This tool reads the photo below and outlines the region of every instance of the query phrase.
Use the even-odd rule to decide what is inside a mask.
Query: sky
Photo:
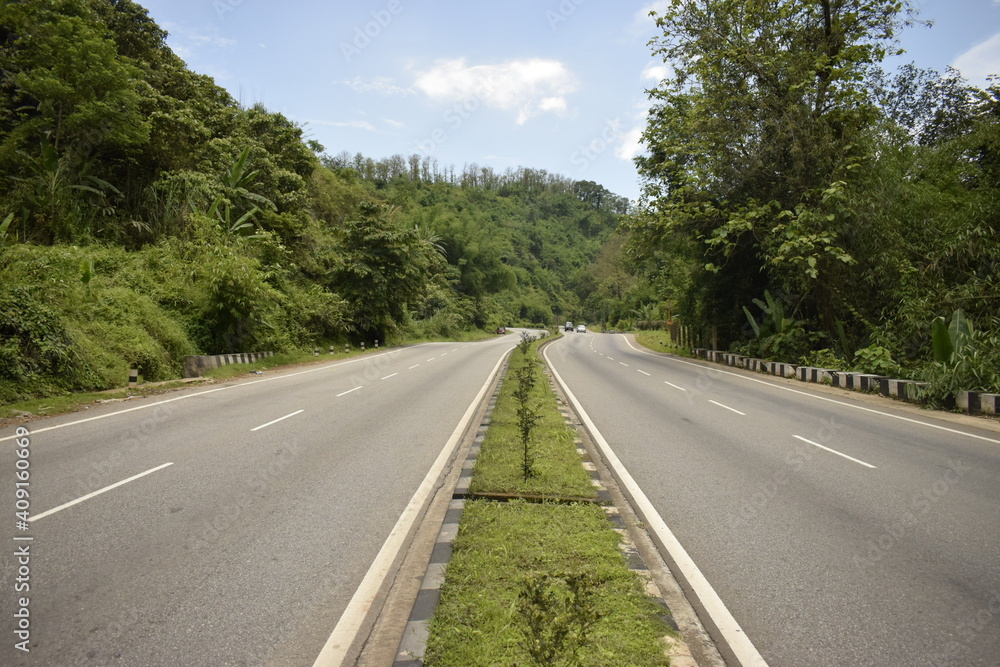
[[[435,158],[441,166],[488,165],[499,171],[523,166],[599,183],[630,200],[639,197],[640,183],[632,158],[641,151],[640,136],[649,102],[646,93],[665,72],[664,63],[652,57],[647,43],[657,32],[649,13],[666,0],[495,0],[460,2],[453,0],[291,0],[281,3],[258,0],[137,0],[169,35],[168,44],[196,72],[209,75],[245,106],[259,103],[303,126],[306,138],[318,141],[332,156],[344,151],[377,159],[416,153]],[[897,61],[940,70],[954,65],[974,84],[985,86],[987,74],[1000,73],[1000,0],[914,0],[921,19],[934,22],[933,27],[913,26],[900,37],[907,54]]]

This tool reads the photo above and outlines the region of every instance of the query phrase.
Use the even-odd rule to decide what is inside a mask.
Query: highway
[[[6,504],[2,648],[0,665],[312,665],[400,519],[412,510],[411,503],[490,378],[518,338],[512,334],[481,343],[422,344],[341,362],[327,361],[238,380],[117,403],[27,424],[31,525],[16,527],[17,430],[0,428],[0,496]],[[21,597],[27,598],[29,653],[17,648]],[[28,549],[27,592],[15,593],[13,583],[23,574],[16,550]]]
[[[611,450],[657,515],[646,522],[654,532],[660,518],[737,624],[724,630],[741,648],[723,653],[734,663],[780,666],[827,665],[1000,665],[1000,431],[967,417],[963,423],[935,418],[934,412],[892,407],[850,393],[649,352],[624,335],[570,333],[547,348],[545,355],[591,424]]]

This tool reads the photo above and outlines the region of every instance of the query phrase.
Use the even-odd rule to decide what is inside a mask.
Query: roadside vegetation
[[[443,587],[441,600],[432,622],[424,663],[430,667],[524,666],[668,665],[663,638],[671,631],[661,616],[665,610],[648,597],[638,576],[629,570],[619,546],[620,539],[602,508],[594,502],[565,502],[569,499],[596,497],[575,447],[572,431],[558,411],[555,395],[540,370],[527,395],[517,396],[526,379],[524,369],[542,365],[533,342],[528,350],[514,351],[470,484],[470,494],[495,494],[510,497],[506,502],[487,499],[467,500]],[[524,414],[518,414],[524,404],[539,418],[530,430],[528,456],[521,433]]]
[[[681,356],[690,356],[690,349],[686,348],[674,343],[668,331],[660,330],[635,330],[629,333],[634,334],[638,343],[646,348],[656,352],[673,354]]]
[[[150,382],[179,377],[183,355],[265,351],[292,353],[335,345],[474,337],[502,326],[550,322],[578,308],[587,285],[584,275],[629,204],[598,184],[527,168],[499,172],[472,163],[457,171],[420,155],[379,158],[328,152],[288,119],[259,105],[243,106],[209,77],[192,72],[165,43],[166,32],[131,0],[58,0],[45,3],[6,3],[0,14],[0,55],[5,65],[0,97],[0,404],[123,386],[132,367]]]
[[[595,263],[590,317],[624,330],[654,320],[679,322],[695,331],[697,347],[709,347],[715,330],[720,348],[755,357],[898,376],[930,381],[929,397],[938,400],[957,389],[1000,391],[1000,87],[996,78],[981,87],[967,82],[956,69],[938,72],[909,65],[887,72],[883,59],[898,52],[897,36],[904,30],[920,30],[934,40],[934,29],[921,24],[915,1],[862,3],[713,1],[674,3],[656,14],[660,35],[651,42],[653,56],[669,64],[670,75],[649,91],[650,110],[643,138],[648,150],[636,160],[645,195]],[[947,325],[957,317],[972,324],[961,351],[946,358],[935,350],[933,323],[941,318]]]

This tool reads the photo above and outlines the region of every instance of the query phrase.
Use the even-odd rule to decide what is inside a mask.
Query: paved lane
[[[796,383],[653,354],[636,348],[622,335],[571,334],[547,349],[551,362],[653,505],[707,578],[764,659],[771,665],[996,665],[1000,649],[1000,432],[933,419],[933,415],[879,407],[851,396]]]
[[[120,403],[30,424],[30,509],[35,516],[148,470],[172,464],[32,522],[27,532],[14,529],[15,430],[1,430],[0,488],[8,503],[7,543],[15,536],[32,535],[30,587],[31,653],[24,654],[14,648],[16,601],[8,585],[2,602],[6,641],[0,649],[0,663],[42,665],[312,665],[390,531],[498,361],[517,340],[513,335],[477,344],[428,344],[401,349],[349,363],[324,364],[228,384],[221,390],[200,388],[134,402]],[[5,583],[16,579],[18,563],[10,555],[2,560]]]

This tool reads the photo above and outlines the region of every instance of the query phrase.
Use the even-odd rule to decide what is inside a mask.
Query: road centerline
[[[258,431],[289,418],[297,415],[305,411],[301,409],[297,411],[276,419],[264,424],[251,429],[251,433],[252,432]]]
[[[350,394],[359,390],[363,388],[362,386],[359,386],[352,389],[343,392],[336,395],[336,397],[341,397]]]
[[[683,387],[679,386],[668,381],[664,381],[664,384],[666,384],[672,387],[681,391],[686,391],[688,390]]]
[[[391,374],[381,378],[381,380],[385,380],[389,379],[398,375],[398,373],[393,373]]]
[[[647,376],[651,377],[651,374],[640,369],[637,369],[637,372]]]
[[[68,508],[138,479],[170,466],[174,463],[168,462],[98,490],[85,495],[79,498],[41,513],[30,517],[28,521],[33,522]]]

